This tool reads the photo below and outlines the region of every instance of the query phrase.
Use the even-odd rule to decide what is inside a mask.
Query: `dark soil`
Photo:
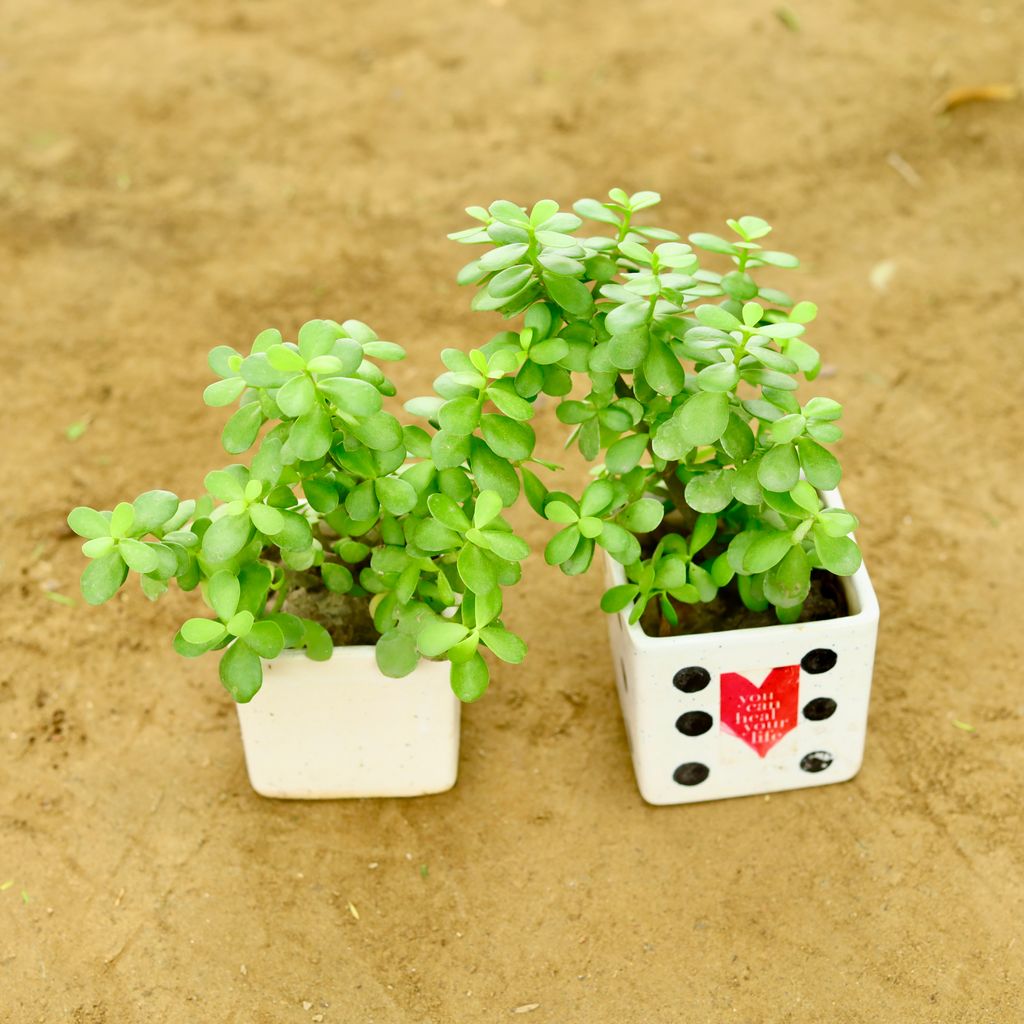
[[[314,589],[295,588],[289,593],[284,603],[283,611],[317,621],[327,629],[336,646],[374,645],[380,635],[373,623],[369,608],[369,597],[335,593],[324,588]]]
[[[679,620],[675,627],[665,618],[658,602],[651,601],[640,621],[641,627],[649,636],[664,637],[726,631],[779,624],[773,608],[760,612],[751,611],[742,602],[735,584],[731,583],[720,590],[714,601],[692,605],[671,601]],[[850,614],[843,584],[835,575],[822,570],[813,570],[811,581],[811,588],[798,621],[805,622],[842,617]]]

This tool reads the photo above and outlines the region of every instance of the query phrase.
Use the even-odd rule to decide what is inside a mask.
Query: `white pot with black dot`
[[[842,579],[850,614],[834,619],[664,638],[648,636],[639,625],[627,623],[631,607],[609,617],[609,633],[620,700],[638,786],[644,799],[654,805],[669,805],[788,790],[845,781],[855,776],[862,762],[879,613],[878,602],[864,565],[853,576]],[[610,587],[627,582],[621,566],[606,557],[606,576]],[[837,491],[821,495],[828,507],[843,507]]]
[[[376,665],[374,646],[335,647],[331,660],[316,662],[297,651],[286,651],[273,661],[265,662],[263,686],[249,703],[237,706],[247,769],[252,788],[264,797],[318,799],[365,797],[411,797],[447,791],[457,778],[461,705],[450,688],[448,663],[423,660],[411,674],[398,680],[384,676]]]

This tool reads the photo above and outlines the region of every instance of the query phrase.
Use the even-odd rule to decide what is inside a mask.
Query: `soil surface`
[[[1023,133],[1020,100],[935,109],[950,88],[1020,82],[1024,27],[1013,3],[857,0],[766,2],[587,4],[494,0],[302,5],[276,0],[105,0],[61,4],[9,0],[0,7],[0,260],[4,380],[0,523],[0,1021],[7,1022],[485,1024],[508,1019],[555,1024],[805,1024],[809,1021],[1012,1024],[1024,1006],[1024,849],[1020,801],[1024,772],[1020,405]],[[854,782],[785,794],[656,810],[638,798],[615,697],[596,573],[571,581],[532,556],[506,615],[532,644],[523,667],[499,669],[488,697],[465,711],[460,782],[451,793],[412,801],[292,803],[262,800],[248,788],[234,712],[212,661],[177,658],[169,638],[197,601],[181,594],[151,605],[134,589],[99,610],[76,597],[82,559],[62,520],[77,502],[103,507],[157,485],[189,495],[224,458],[216,441],[224,413],[202,407],[208,348],[318,316],[361,317],[411,350],[395,377],[406,395],[427,391],[442,347],[486,340],[497,328],[452,281],[466,254],[445,239],[469,203],[602,194],[612,184],[664,193],[662,220],[686,230],[718,230],[727,216],[756,212],[777,225],[777,244],[805,259],[795,292],[818,300],[825,373],[804,394],[827,392],[846,404],[843,487],[883,608],[866,764]],[[557,459],[563,431],[548,408],[537,421],[541,447]],[[519,518],[538,551],[549,530],[524,510]]]
[[[780,622],[773,607],[762,611],[753,611],[744,605],[734,582],[720,590],[712,602],[691,604],[671,600],[678,622],[673,626],[664,614],[659,601],[650,601],[639,621],[642,629],[651,636],[691,635],[776,625]],[[808,622],[841,617],[848,614],[849,608],[843,586],[838,577],[819,569],[812,571],[810,589],[801,609],[797,622]]]

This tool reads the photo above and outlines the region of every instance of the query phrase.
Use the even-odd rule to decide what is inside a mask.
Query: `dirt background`
[[[328,1022],[332,1024],[471,1024],[521,1018],[537,1024],[1016,1022],[1024,1015],[1022,916],[1021,460],[1022,103],[972,104],[940,117],[932,106],[950,87],[1021,80],[1024,20],[1016,3],[794,2],[799,31],[782,23],[772,2],[457,2],[343,3],[5,0],[0,7],[0,258],[3,388],[0,716],[0,1021],[6,1022]],[[867,760],[861,776],[845,786],[672,809],[645,807],[635,789],[612,682],[596,575],[571,583],[533,557],[508,617],[532,642],[524,668],[501,670],[490,695],[466,712],[460,784],[449,794],[407,802],[278,803],[257,798],[247,786],[233,709],[211,663],[179,660],[168,640],[195,600],[179,596],[151,606],[135,591],[96,611],[47,595],[77,595],[78,547],[61,529],[65,510],[81,501],[102,507],[156,485],[195,493],[207,468],[227,462],[216,444],[222,413],[201,406],[207,348],[316,316],[361,317],[411,349],[397,376],[408,395],[428,387],[441,346],[485,341],[494,326],[452,282],[465,252],[445,240],[469,202],[601,194],[614,184],[664,192],[663,220],[684,230],[716,230],[728,215],[757,212],[777,224],[777,244],[805,258],[797,290],[822,306],[815,334],[830,370],[819,386],[847,404],[844,496],[864,521],[859,535],[884,608]],[[542,446],[555,453],[562,428],[542,416]],[[87,418],[89,428],[74,442],[64,429]]]

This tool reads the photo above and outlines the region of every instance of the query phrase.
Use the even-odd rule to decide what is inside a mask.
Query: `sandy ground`
[[[794,2],[799,32],[782,23],[770,2],[406,2],[392,4],[93,0],[89,4],[7,0],[0,7],[0,342],[4,368],[0,590],[0,1021],[7,1022],[321,1022],[325,1024],[471,1024],[521,1018],[535,1024],[784,1024],[868,1022],[1012,1024],[1024,1015],[1022,831],[1021,459],[1022,104],[977,104],[937,117],[932,104],[950,87],[1020,80],[1024,25],[1014,3]],[[233,709],[210,663],[179,660],[168,642],[191,597],[149,605],[136,591],[97,611],[46,596],[75,594],[81,556],[61,525],[71,504],[109,505],[154,485],[192,494],[215,464],[221,412],[202,408],[206,349],[317,315],[363,318],[411,349],[398,377],[408,394],[427,388],[441,346],[486,340],[493,327],[451,280],[465,253],[445,240],[467,203],[601,194],[612,184],[663,191],[665,220],[686,230],[715,230],[727,215],[756,212],[776,223],[778,244],[805,257],[800,290],[823,308],[815,333],[831,372],[820,385],[847,405],[844,496],[864,520],[860,536],[884,608],[867,764],[852,784],[659,811],[637,796],[613,689],[596,575],[571,583],[533,557],[509,617],[533,645],[523,670],[502,670],[488,699],[466,711],[460,784],[449,794],[409,802],[275,803],[254,796],[246,780]],[[546,415],[542,446],[557,452],[561,428]],[[74,442],[64,429],[85,419],[89,428]]]

